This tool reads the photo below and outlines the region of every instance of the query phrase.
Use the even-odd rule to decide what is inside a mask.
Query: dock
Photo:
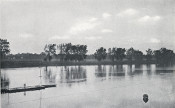
[[[72,80],[67,80],[66,83],[74,83],[85,82],[87,80],[85,79],[74,79]]]
[[[44,88],[56,87],[56,84],[51,84],[53,85],[42,85],[30,86],[20,87],[5,89],[1,89],[1,94],[8,93],[15,93],[19,92],[32,91],[46,89]]]

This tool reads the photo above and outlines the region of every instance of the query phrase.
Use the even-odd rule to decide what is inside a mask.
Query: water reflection
[[[66,66],[63,68],[64,67],[61,68],[60,81],[62,83],[70,83],[81,82],[85,82],[87,77],[86,74],[86,69],[81,66],[72,66],[70,67]]]
[[[169,69],[171,70],[165,70],[167,69],[159,70],[160,69],[156,70],[156,74],[164,74],[173,73],[174,70]]]
[[[156,74],[170,74],[174,72],[174,70],[173,66],[170,65],[165,67],[165,66],[162,67],[158,65],[156,67],[155,73],[156,71]]]
[[[10,81],[7,74],[5,73],[1,73],[1,89],[5,89],[9,88]]]
[[[56,82],[56,76],[55,72],[53,72],[51,68],[46,69],[44,70],[44,74],[43,77],[44,75],[44,80],[46,84],[52,84],[50,83],[55,84]]]
[[[127,73],[129,76],[133,76],[134,74],[135,69],[135,65],[127,65]]]
[[[143,66],[143,70],[144,70],[148,73],[146,74],[150,76],[151,74],[152,76],[153,71],[152,70],[152,66],[150,64],[146,64],[148,65]]]
[[[128,71],[127,72],[129,76],[138,75],[142,75],[143,73],[143,65],[137,65],[139,64],[135,65],[128,65]]]
[[[173,104],[174,106],[175,80],[175,72],[173,72],[173,68],[168,68],[158,67],[157,68],[155,64],[151,65],[115,65],[83,66],[66,66],[52,67],[48,67],[47,71],[41,71],[42,81],[43,82],[51,83],[56,81],[57,85],[59,85],[54,88],[46,89],[39,91],[26,92],[24,97],[21,93],[7,94],[2,94],[2,108],[23,108],[24,106],[27,108],[35,107],[39,108],[44,107],[63,107],[67,108],[68,106],[75,107],[79,106],[81,107],[85,106],[90,107],[102,107],[106,108],[111,107],[125,107],[123,105],[130,105],[127,107],[140,108],[144,106],[138,102],[142,102],[142,97],[143,93],[148,93],[151,98],[149,101],[149,105],[154,107],[155,102],[157,102],[156,104],[161,106],[165,104],[169,107]],[[28,85],[37,85],[39,82],[39,68],[18,68],[16,69],[7,69],[2,71],[1,78],[1,87],[8,87],[8,85],[11,87],[19,87],[25,83]],[[109,104],[104,103],[104,107],[99,104],[105,102],[110,102]],[[134,105],[138,103],[140,106]],[[91,91],[85,93],[84,91]],[[165,74],[159,74],[163,72]],[[103,81],[101,84],[101,78]],[[49,98],[53,96],[55,98]],[[36,101],[30,101],[38,99]],[[88,80],[86,84],[86,79]],[[93,102],[93,104],[90,103]]]
[[[112,65],[114,66],[110,66],[109,69],[109,76],[125,76],[125,71],[122,65]]]
[[[106,77],[106,66],[104,65],[97,65],[99,66],[95,68],[95,76],[98,77]]]

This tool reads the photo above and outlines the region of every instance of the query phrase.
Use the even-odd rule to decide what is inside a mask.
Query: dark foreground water
[[[57,84],[57,87],[44,89],[45,90],[6,94],[1,94],[1,107],[4,108],[175,108],[175,67],[169,67],[159,68],[154,65],[146,66],[148,65],[134,66],[136,65],[130,66],[126,65],[120,66],[113,66],[109,65],[105,66],[103,65],[101,66],[68,66],[52,67],[48,67],[47,72],[45,67],[29,68],[18,68],[2,69],[1,74],[2,88],[23,87],[25,83],[27,86],[31,86],[43,84]],[[142,99],[145,93],[149,95],[149,101],[145,104]]]

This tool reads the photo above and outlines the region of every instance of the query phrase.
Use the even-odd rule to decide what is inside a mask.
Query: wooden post
[[[24,88],[26,88],[26,84],[24,84]]]

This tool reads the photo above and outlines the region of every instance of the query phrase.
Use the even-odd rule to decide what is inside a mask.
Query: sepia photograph
[[[0,0],[0,71],[1,83],[0,108],[175,108],[175,0]]]

